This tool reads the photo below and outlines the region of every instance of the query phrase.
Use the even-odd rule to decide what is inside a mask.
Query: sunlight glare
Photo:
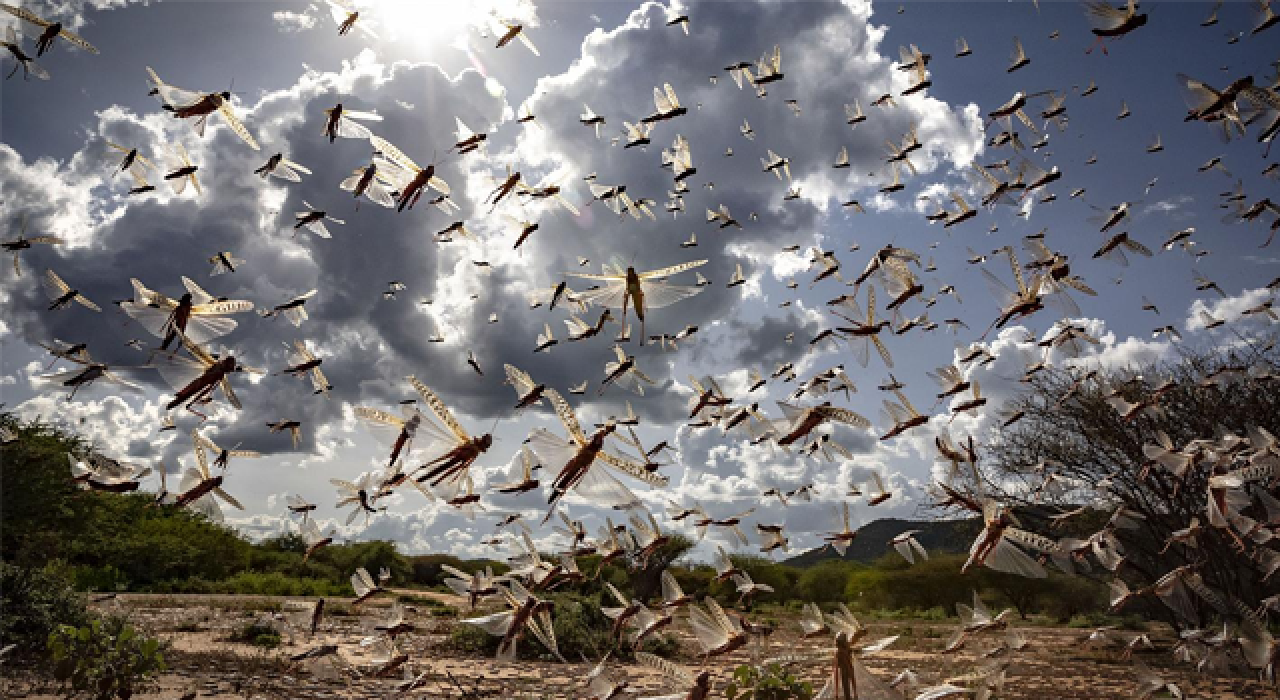
[[[494,32],[495,17],[521,23],[536,23],[536,10],[529,0],[480,0],[465,2],[454,0],[369,0],[368,7],[372,10],[381,33],[393,40],[440,41],[444,46],[452,45],[453,37],[466,37],[473,29],[490,35]],[[425,47],[430,51],[438,46],[434,43]]]

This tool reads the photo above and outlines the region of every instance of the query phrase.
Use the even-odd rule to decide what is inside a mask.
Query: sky
[[[283,504],[289,493],[320,504],[319,519],[342,524],[331,483],[385,466],[389,447],[355,418],[356,405],[396,411],[412,373],[431,387],[473,435],[491,431],[497,440],[472,471],[485,510],[474,519],[409,490],[387,498],[388,512],[340,529],[343,539],[393,539],[407,552],[496,557],[506,552],[484,544],[499,517],[518,510],[535,522],[546,512],[541,491],[510,498],[493,492],[533,428],[564,432],[546,405],[517,413],[501,367],[512,363],[559,392],[587,378],[588,394],[567,397],[586,427],[634,407],[645,446],[665,440],[675,448],[666,489],[651,489],[622,476],[666,527],[693,534],[664,516],[666,503],[701,504],[717,518],[756,508],[746,523],[785,523],[794,551],[818,545],[846,498],[861,521],[926,514],[937,430],[995,440],[1000,404],[1016,395],[1023,366],[1044,354],[1035,345],[1063,315],[1052,308],[981,338],[1000,310],[970,255],[987,254],[986,268],[1010,284],[1009,264],[991,251],[1009,244],[1026,261],[1021,237],[1040,232],[1098,294],[1074,294],[1081,311],[1070,316],[1101,341],[1076,359],[1050,352],[1049,363],[1118,367],[1175,356],[1175,342],[1150,332],[1172,323],[1191,347],[1203,348],[1266,332],[1266,317],[1240,313],[1270,298],[1280,259],[1265,243],[1270,222],[1229,223],[1221,194],[1240,188],[1251,204],[1276,190],[1257,130],[1224,144],[1205,123],[1186,122],[1179,73],[1218,87],[1246,74],[1269,86],[1276,76],[1275,28],[1253,36],[1253,3],[1227,3],[1207,28],[1212,2],[1151,5],[1148,25],[1092,54],[1088,19],[1078,2],[679,2],[382,2],[361,13],[378,35],[342,35],[324,3],[57,1],[21,5],[73,28],[101,51],[93,56],[62,41],[38,61],[53,79],[22,81],[21,72],[0,89],[0,212],[10,233],[62,235],[68,243],[22,253],[23,273],[0,272],[0,400],[10,410],[67,424],[109,455],[178,472],[193,464],[191,429],[264,456],[232,461],[225,486],[246,508],[227,519],[255,538],[295,528]],[[207,420],[176,410],[177,431],[158,432],[171,390],[128,340],[158,341],[111,302],[132,296],[130,278],[175,297],[184,275],[216,294],[267,308],[314,287],[305,323],[240,313],[236,330],[213,343],[271,374],[233,380],[245,408],[216,405]],[[633,341],[623,346],[655,384],[640,397],[613,386],[597,397],[617,326],[586,342],[564,341],[565,309],[529,308],[528,294],[615,258],[644,271],[699,259],[710,284],[696,296],[648,314],[649,334],[700,328],[674,350]],[[890,426],[878,416],[889,371],[875,354],[864,369],[846,344],[808,342],[835,323],[826,302],[854,290],[833,277],[812,285],[811,248],[832,251],[849,281],[887,243],[915,250],[937,270],[915,269],[926,291],[903,309],[903,319],[927,314],[940,328],[884,337],[915,407],[937,413],[926,427],[892,441],[877,439]],[[828,399],[868,417],[873,428],[825,427],[854,459],[817,460],[751,444],[744,436],[684,427],[692,377],[714,376],[728,394],[780,419],[776,404],[807,378],[839,364],[855,382],[857,394],[801,398],[802,406]],[[384,117],[367,125],[421,164],[435,162],[462,211],[451,217],[423,203],[401,214],[352,197],[336,185],[371,156],[369,141],[323,138],[324,110],[338,103]],[[959,191],[976,209],[981,195],[972,166],[1006,160],[1062,169],[1053,202],[979,208],[976,218],[945,230],[924,218],[934,207],[919,198]],[[263,147],[255,153],[215,118],[202,138],[147,94],[146,65],[172,85],[201,92],[234,90],[234,110]],[[101,383],[75,395],[31,385],[49,360],[38,343],[79,342],[144,388],[128,394]],[[157,192],[134,197],[107,141],[131,146],[160,163],[169,144],[182,143],[199,166],[204,193],[174,195],[153,172]],[[925,373],[948,364],[980,339],[997,361],[963,370],[990,398],[986,410],[954,419]],[[1002,128],[984,116],[1015,94],[1065,93],[1065,130],[1037,118],[1048,99],[1033,98],[1027,111],[1047,143],[1015,121],[1024,150],[989,143]],[[531,184],[558,182],[583,213],[576,217],[552,205],[485,202],[509,168]],[[1124,201],[1130,205],[1129,235],[1156,252],[1124,264],[1091,256],[1107,238],[1094,218]],[[653,112],[652,90],[671,83],[689,113],[657,125],[645,149],[610,142],[623,125]],[[689,141],[696,169],[678,217],[661,210],[673,183],[659,155],[679,134]],[[735,86],[724,66],[757,58],[779,46],[784,76],[763,98]],[[656,220],[621,218],[590,198],[584,175],[656,201]],[[292,340],[307,341],[334,387],[328,398],[280,373]],[[885,148],[914,127],[922,145],[902,193],[877,194],[890,177]],[[48,267],[103,308],[50,311],[39,279]],[[899,69],[899,47],[913,44],[929,55],[930,88],[905,98],[911,74]],[[304,200],[344,221],[326,240],[291,228]],[[277,151],[312,170],[300,183],[260,179],[251,172]],[[488,12],[522,23],[540,56],[516,42],[497,49]],[[455,117],[489,136],[483,153],[452,153]],[[800,378],[745,395],[749,367],[766,374],[790,362]],[[783,200],[789,186],[757,165],[769,149],[789,159],[798,198]],[[847,491],[880,473],[894,497],[873,508]],[[816,484],[814,501],[784,506],[760,492]],[[570,495],[564,503],[593,530],[611,513]],[[206,258],[228,250],[247,262],[234,273],[211,277]],[[462,219],[478,240],[437,243],[433,234]],[[539,221],[540,228],[518,251],[508,217]],[[284,418],[304,424],[299,446],[263,425]],[[720,229],[703,214],[724,204],[743,227]],[[585,103],[607,120],[600,137],[577,121]],[[1160,248],[1171,232],[1190,227],[1195,248]],[[545,322],[561,341],[547,353],[532,352]],[[1007,73],[1015,36],[1031,63]],[[868,119],[846,125],[844,105],[858,99]],[[35,27],[7,16],[32,54]],[[1202,310],[1228,321],[1222,328],[1203,330]],[[548,548],[565,544],[546,528],[534,538]],[[697,550],[732,544],[713,531]],[[841,147],[849,149],[850,169],[831,168]],[[407,286],[394,300],[381,295],[392,280]],[[537,116],[535,125],[514,121],[522,105]],[[973,55],[954,57],[958,37],[967,39]],[[689,35],[665,21],[688,14]],[[738,264],[748,282],[725,287]],[[945,284],[958,292],[923,306]],[[465,363],[470,350],[485,372],[480,377]],[[1198,274],[1223,290],[1196,290]],[[889,91],[897,106],[870,106]],[[839,206],[858,198],[866,214]],[[1197,171],[1216,156],[1224,167]]]

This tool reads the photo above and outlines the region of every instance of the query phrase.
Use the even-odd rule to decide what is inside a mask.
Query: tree
[[[631,578],[634,596],[640,600],[647,600],[659,594],[661,577],[662,572],[694,547],[694,542],[689,538],[680,534],[671,534],[667,542],[657,549],[644,564],[644,566],[633,573]]]
[[[983,483],[976,490],[1015,507],[1029,529],[1042,533],[1053,532],[1048,516],[1087,506],[1084,515],[1102,519],[1119,507],[1141,519],[1137,527],[1109,524],[1099,531],[1112,533],[1123,547],[1123,561],[1114,573],[1136,592],[1182,566],[1189,577],[1197,573],[1212,593],[1193,595],[1196,619],[1184,619],[1163,606],[1153,606],[1179,628],[1208,623],[1211,612],[1233,616],[1239,612],[1233,600],[1253,606],[1271,592],[1255,562],[1263,545],[1240,534],[1237,527],[1212,527],[1206,514],[1211,478],[1243,465],[1218,443],[1200,443],[1204,450],[1181,450],[1189,464],[1181,476],[1149,458],[1164,433],[1176,449],[1228,435],[1245,436],[1256,426],[1280,435],[1280,383],[1273,379],[1278,357],[1273,345],[1245,345],[1198,352],[1182,349],[1176,360],[1120,369],[1093,368],[1086,372],[1061,368],[1045,369],[1031,376],[1027,392],[1014,404],[1025,416],[993,439],[981,461]],[[1267,482],[1250,482],[1236,490],[1244,505],[1232,505],[1240,514],[1267,522],[1261,505],[1254,501],[1259,491],[1270,489]],[[1174,532],[1187,527],[1194,517],[1203,524],[1196,548],[1167,543]],[[1136,412],[1128,420],[1115,408],[1114,395],[1131,405],[1149,403],[1159,409]],[[1264,452],[1254,457],[1280,470],[1280,458]],[[1223,596],[1211,602],[1213,591]],[[1219,496],[1232,489],[1215,489]]]
[[[795,587],[796,597],[815,603],[832,603],[843,600],[845,591],[851,576],[853,565],[843,561],[829,561],[820,563],[801,572]]]

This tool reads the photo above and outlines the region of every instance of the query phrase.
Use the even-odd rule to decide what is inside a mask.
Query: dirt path
[[[134,697],[161,700],[176,700],[194,691],[197,698],[282,698],[324,699],[404,697],[395,689],[406,669],[398,668],[386,680],[367,676],[376,663],[371,648],[360,643],[387,614],[388,598],[357,607],[337,598],[315,638],[292,637],[278,612],[287,599],[273,596],[171,595],[130,594],[98,605],[126,612],[138,625],[171,642],[170,669],[159,680],[158,689]],[[428,591],[396,589],[392,592],[403,598],[415,629],[399,641],[414,675],[425,674],[425,687],[413,696],[435,699],[581,700],[590,663],[504,662],[457,653],[448,645],[449,635],[468,603],[464,597]],[[1118,647],[1091,649],[1080,644],[1088,630],[1026,626],[1030,647],[1010,659],[1009,678],[999,699],[1040,700],[1069,697],[1109,700],[1131,699],[1137,684],[1133,663],[1120,660]],[[870,621],[867,640],[902,635],[889,649],[864,659],[874,675],[887,681],[908,667],[929,684],[970,672],[1001,639],[976,639],[955,655],[937,654],[954,622]],[[1140,661],[1178,684],[1186,697],[1238,700],[1277,697],[1273,690],[1252,679],[1195,674],[1188,665],[1173,665],[1170,633],[1151,632],[1158,649],[1136,655]],[[812,655],[816,661],[792,665],[792,671],[820,687],[829,667],[830,639],[803,639],[785,623],[755,655],[759,659],[783,654]],[[273,626],[281,632],[281,645],[273,650],[228,640],[232,634],[254,622]],[[55,698],[54,689],[31,683],[32,674],[20,672],[5,680],[0,692],[3,698]],[[641,696],[671,693],[653,672],[635,664],[615,667]],[[754,660],[751,647],[708,663],[719,699],[734,667]],[[686,654],[674,662],[691,670],[701,667],[683,617],[672,628]],[[289,662],[289,656],[324,645],[336,646],[344,662],[337,664],[334,657],[303,663]],[[339,674],[337,670],[348,665],[366,672],[358,681]],[[1130,633],[1116,632],[1118,641]]]

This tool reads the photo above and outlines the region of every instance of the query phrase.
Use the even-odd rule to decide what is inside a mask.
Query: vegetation
[[[619,645],[614,639],[611,631],[612,622],[600,610],[600,598],[596,595],[585,595],[575,592],[548,593],[541,596],[555,603],[552,615],[557,646],[565,659],[600,658],[612,651],[612,658],[623,661],[632,661],[636,650],[631,649],[628,634]],[[451,629],[449,644],[453,650],[464,653],[490,656],[496,653],[501,638],[489,635],[474,625],[460,624]],[[646,639],[639,650],[666,658],[675,656],[680,647],[674,636],[657,634]],[[553,659],[551,652],[543,647],[532,635],[526,635],[519,644],[517,652],[520,659]]]
[[[261,620],[253,620],[235,629],[229,637],[228,641],[253,645],[269,649],[277,648],[281,643],[281,637],[276,627]]]
[[[1145,519],[1134,529],[1112,528],[1123,546],[1124,566],[1117,572],[1134,591],[1144,588],[1177,567],[1193,564],[1210,588],[1237,600],[1257,601],[1274,592],[1252,560],[1252,548],[1235,540],[1229,529],[1202,527],[1197,547],[1165,546],[1170,536],[1205,510],[1205,496],[1212,468],[1189,468],[1181,478],[1148,459],[1143,446],[1155,443],[1160,432],[1168,435],[1176,447],[1227,431],[1243,436],[1252,425],[1280,435],[1280,382],[1238,380],[1247,366],[1275,366],[1280,357],[1273,346],[1245,345],[1200,353],[1184,349],[1176,360],[1135,367],[1100,369],[1090,382],[1066,370],[1048,369],[1033,375],[1027,395],[1016,405],[1026,416],[993,440],[983,463],[991,482],[985,486],[1028,515],[1030,529],[1049,533],[1044,515],[1082,503],[1107,509],[1084,513],[1085,531],[1097,532],[1117,505]],[[1132,405],[1153,399],[1156,387],[1170,382],[1158,395],[1159,412],[1145,412],[1128,422],[1106,400],[1113,390]],[[1157,602],[1145,598],[1125,609],[1165,618],[1179,628],[1186,624]],[[1216,614],[1208,601],[1194,596],[1201,624]],[[1108,483],[1106,503],[1099,503],[1091,488],[1098,483]],[[1202,381],[1226,369],[1224,384]],[[1046,474],[1054,475],[1056,484],[1046,485]]]
[[[746,664],[736,668],[725,690],[726,700],[810,700],[814,694],[812,684],[806,681],[802,681],[790,673],[783,665],[775,664],[762,665]]]
[[[18,564],[4,568],[5,596],[28,585],[55,598],[74,589],[185,593],[230,593],[294,596],[348,596],[350,574],[359,566],[375,573],[384,567],[391,571],[393,585],[439,588],[443,585],[442,563],[470,572],[489,567],[500,574],[509,568],[497,560],[462,560],[449,555],[404,556],[393,543],[381,541],[330,545],[302,563],[305,545],[297,534],[284,534],[255,544],[229,527],[210,522],[186,510],[155,506],[149,494],[106,494],[76,489],[67,478],[65,452],[85,446],[76,436],[44,423],[19,424],[9,415],[0,415],[0,421],[20,434],[18,440],[0,448],[6,521],[0,540],[4,560]],[[814,551],[781,563],[753,555],[733,558],[757,582],[771,585],[776,592],[756,598],[764,607],[802,600],[828,604],[844,602],[865,613],[876,611],[919,613],[940,607],[950,613],[971,587],[998,604],[1014,606],[1022,615],[1044,613],[1064,622],[1075,616],[1103,613],[1106,594],[1096,582],[1056,575],[1037,582],[979,568],[962,578],[964,590],[957,590],[958,557],[941,553],[913,567],[879,545],[880,557],[866,562],[835,558]],[[731,582],[716,583],[711,566],[679,563],[695,543],[677,534],[637,572],[615,563],[604,567],[599,578],[576,587],[577,596],[598,601],[606,580],[632,596],[651,602],[658,594],[660,572],[668,567],[685,591],[695,597],[714,596],[723,603],[736,603],[737,595]],[[962,542],[973,525],[961,521],[933,531],[934,542]],[[64,586],[47,584],[40,577],[46,561],[63,560]],[[37,630],[22,643],[40,648],[54,625],[23,621],[21,628]],[[583,557],[578,565],[590,575],[598,568],[599,557]],[[596,638],[582,637],[584,650],[608,645]],[[0,619],[0,638],[11,639],[13,626]],[[67,624],[83,624],[82,618],[66,620]],[[577,618],[570,605],[566,620]],[[47,610],[54,600],[33,608]],[[884,526],[895,530],[901,523]]]
[[[96,700],[129,699],[153,675],[165,669],[163,646],[160,641],[140,633],[130,626],[125,618],[111,616],[91,619],[85,626],[62,625],[49,636],[48,646],[53,662],[53,676],[64,685],[67,697],[90,696]]]
[[[87,623],[89,619],[84,595],[76,592],[66,567],[56,562],[37,568],[21,568],[0,560],[0,647],[16,644],[15,655],[27,656],[44,650],[47,640],[62,625],[79,627]]]
[[[286,534],[254,544],[231,527],[211,522],[186,509],[155,505],[149,493],[111,494],[78,489],[68,478],[66,453],[86,449],[80,438],[58,427],[38,422],[20,424],[9,414],[3,414],[0,422],[18,433],[18,439],[0,448],[0,511],[5,514],[5,527],[0,530],[0,558],[27,571],[54,560],[66,561],[77,589],[92,590],[333,596],[350,594],[349,576],[361,566],[376,574],[382,567],[391,570],[393,584],[413,583],[414,570],[409,559],[397,551],[393,543],[380,541],[330,545],[303,562],[306,546],[297,534]]]

